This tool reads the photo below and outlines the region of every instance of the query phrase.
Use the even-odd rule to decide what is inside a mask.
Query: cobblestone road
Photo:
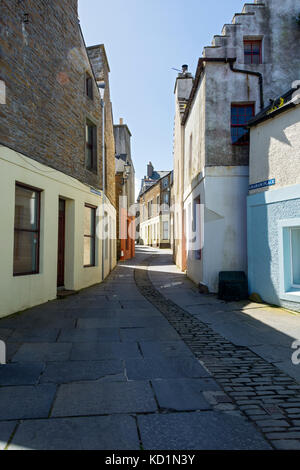
[[[175,294],[197,296],[198,305],[196,312],[208,313],[215,299],[199,295],[189,280],[182,281],[182,274],[168,274],[163,269],[171,260],[167,253],[140,248],[135,260],[118,266],[104,283],[86,290],[71,298],[53,302],[7,318],[0,320],[0,338],[7,342],[9,363],[0,367],[0,449],[100,449],[111,450],[158,449],[249,449],[300,448],[300,387],[295,380],[245,346],[237,346],[167,296],[163,295],[160,286],[175,285]]]

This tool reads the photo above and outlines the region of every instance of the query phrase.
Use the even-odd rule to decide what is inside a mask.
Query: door
[[[185,209],[183,209],[182,216],[182,271],[186,271],[187,267],[187,256],[186,237],[186,213]]]
[[[58,229],[58,257],[57,280],[57,287],[64,287],[64,281],[65,259],[65,202],[63,199],[59,199],[59,206]]]

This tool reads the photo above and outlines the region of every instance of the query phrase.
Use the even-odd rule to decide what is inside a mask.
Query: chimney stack
[[[154,168],[151,162],[149,162],[149,164],[147,166],[147,174],[148,178],[152,178]]]
[[[188,65],[184,64],[183,66],[182,64],[182,74],[186,74],[188,71]]]

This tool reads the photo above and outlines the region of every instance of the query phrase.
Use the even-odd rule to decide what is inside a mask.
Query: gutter
[[[249,75],[257,76],[259,80],[260,100],[260,109],[262,110],[264,109],[264,105],[263,86],[263,77],[261,73],[259,72],[251,71],[243,69],[235,69],[233,66],[233,65],[236,60],[237,59],[228,59],[231,71],[235,73],[241,73]]]
[[[257,76],[259,78],[260,98],[260,109],[262,110],[264,109],[263,86],[263,77],[261,73],[242,69],[235,69],[232,65],[236,62],[236,58],[226,58],[228,57],[220,58],[212,58],[214,57],[207,58],[203,57],[199,59],[196,74],[193,86],[188,103],[185,110],[182,120],[182,126],[186,123],[193,100],[196,94],[202,73],[204,69],[204,62],[217,63],[229,63],[231,71],[235,73],[243,73],[249,75]]]

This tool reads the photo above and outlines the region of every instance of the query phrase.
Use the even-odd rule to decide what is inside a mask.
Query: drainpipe
[[[105,201],[105,176],[106,168],[105,161],[106,157],[105,152],[105,103],[104,98],[105,86],[105,82],[98,82],[98,86],[101,98],[102,118],[102,282],[105,277],[104,273],[105,267],[105,235],[104,231]]]
[[[231,71],[235,73],[242,73],[244,74],[257,76],[259,80],[260,98],[260,110],[263,110],[264,108],[264,103],[263,84],[263,78],[262,74],[258,72],[241,69],[235,69],[233,66],[233,65],[236,60],[237,59],[227,59],[229,63]]]

